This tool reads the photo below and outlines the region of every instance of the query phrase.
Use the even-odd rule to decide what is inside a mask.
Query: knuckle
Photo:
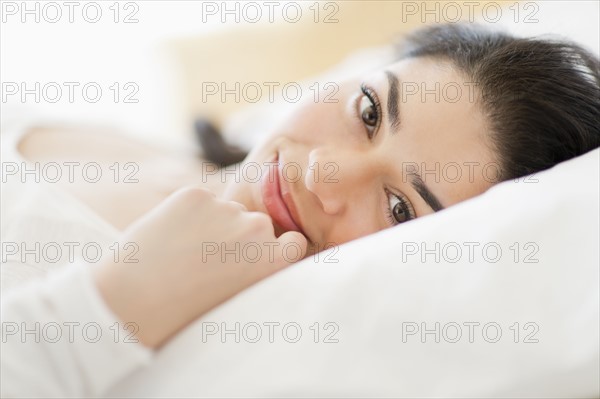
[[[223,205],[224,209],[228,210],[234,213],[247,211],[246,207],[242,204],[234,201],[223,201]]]
[[[215,194],[208,190],[203,188],[193,186],[189,186],[179,190],[178,195],[180,199],[186,202],[194,203],[205,200],[209,198],[216,198]]]
[[[245,205],[244,204],[232,201],[229,202],[231,202],[240,209],[245,212],[247,212],[248,211]]]
[[[256,212],[252,212],[248,214],[250,228],[255,231],[262,231],[273,232],[273,225],[271,221],[270,217],[262,213]]]

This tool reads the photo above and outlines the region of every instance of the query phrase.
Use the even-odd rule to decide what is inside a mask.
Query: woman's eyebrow
[[[391,128],[391,134],[395,134],[400,126],[399,97],[399,81],[395,74],[386,70],[385,73],[387,77],[389,85],[387,106],[388,110],[388,117]],[[439,200],[430,190],[417,172],[413,171],[410,175],[410,184],[434,212],[444,209]]]
[[[386,70],[385,73],[388,79],[389,86],[388,95],[387,105],[388,111],[388,116],[389,122],[392,128],[391,130],[391,134],[395,134],[400,126],[400,114],[398,106],[399,104],[399,81],[395,74],[391,72]]]
[[[413,171],[409,173],[410,179],[410,184],[435,213],[443,209],[444,209],[439,200],[430,190],[420,176],[417,171]]]

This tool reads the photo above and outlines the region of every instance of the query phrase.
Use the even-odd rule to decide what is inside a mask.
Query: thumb
[[[278,239],[279,244],[276,259],[276,264],[281,267],[284,267],[301,260],[306,256],[308,247],[308,241],[304,235],[295,231],[290,231],[281,235]]]

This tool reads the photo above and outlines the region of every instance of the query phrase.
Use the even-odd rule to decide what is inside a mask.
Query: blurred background
[[[206,95],[211,90],[229,88],[254,82],[264,89],[258,103],[282,102],[276,95],[274,101],[269,101],[267,83],[282,86],[289,82],[304,82],[346,59],[360,49],[384,46],[408,31],[426,23],[468,21],[477,21],[522,35],[554,34],[574,39],[598,55],[600,9],[598,1],[498,1],[494,2],[410,1],[285,1],[263,2],[241,1],[121,1],[73,2],[72,9],[63,2],[31,1],[1,1],[2,21],[0,32],[0,72],[2,84],[2,122],[17,118],[62,119],[112,126],[147,140],[169,141],[187,145],[193,140],[193,120],[203,116],[225,131],[233,116],[255,103],[244,96],[238,99],[232,94],[222,98],[221,93]],[[34,94],[26,94],[25,101],[15,87],[33,89],[37,81],[42,86],[53,82],[62,87],[62,97],[54,103],[46,100],[55,97],[53,84],[38,103]],[[82,98],[82,87],[92,82],[89,93],[92,97],[96,86],[103,90],[97,103]],[[247,132],[263,129],[251,119],[239,118],[234,126],[245,128]],[[68,83],[74,87],[73,102],[69,101]],[[270,113],[262,111],[261,119],[269,118]],[[368,62],[372,52],[359,59]]]

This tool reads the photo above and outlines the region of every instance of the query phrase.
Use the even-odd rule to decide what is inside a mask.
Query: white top
[[[84,204],[42,178],[38,180],[33,173],[23,174],[24,170],[34,170],[36,166],[22,158],[17,150],[19,141],[33,125],[20,123],[2,129],[1,139],[2,171],[1,216],[2,249],[1,270],[1,307],[2,335],[1,368],[1,397],[44,396],[71,397],[101,395],[122,378],[151,360],[153,351],[132,340],[100,296],[91,278],[89,263],[96,261],[98,248],[104,253],[117,238],[119,232]]]

